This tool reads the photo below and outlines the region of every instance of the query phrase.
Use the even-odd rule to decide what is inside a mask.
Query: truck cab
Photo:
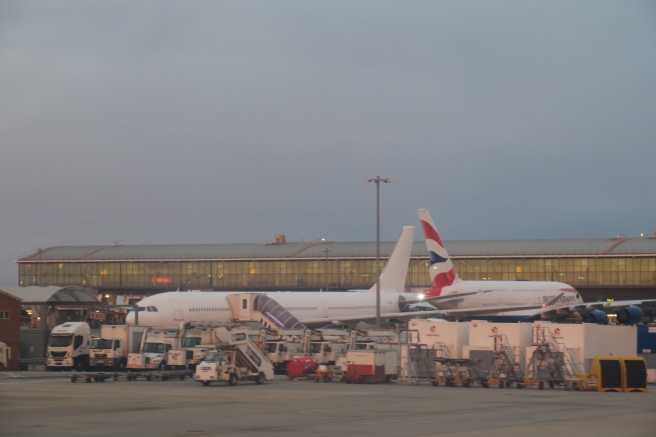
[[[163,370],[168,370],[170,361],[169,354],[171,350],[179,348],[179,329],[175,328],[146,328],[143,333],[141,345],[138,353],[129,353],[127,368],[138,370],[154,369]]]
[[[88,324],[84,322],[68,322],[57,326],[51,331],[48,342],[46,364],[49,370],[62,369],[86,370],[89,364],[89,357],[91,332]]]
[[[274,366],[274,370],[276,374],[285,374],[287,364],[302,347],[302,343],[283,340],[277,339],[279,340],[266,340],[264,347],[264,353]]]
[[[92,338],[90,346],[90,367],[104,367],[123,371],[128,361],[124,359],[125,355],[124,349],[128,345],[124,345],[122,339],[112,338]]]

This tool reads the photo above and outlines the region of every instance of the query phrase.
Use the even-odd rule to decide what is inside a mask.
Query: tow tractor
[[[314,381],[318,383],[322,381],[325,382],[332,382],[333,378],[340,380],[344,377],[344,373],[340,366],[320,365],[313,375]]]

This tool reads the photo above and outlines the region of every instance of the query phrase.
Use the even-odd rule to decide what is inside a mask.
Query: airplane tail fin
[[[427,296],[440,296],[443,287],[449,286],[460,281],[450,258],[439,235],[429,212],[424,209],[419,209],[418,211],[426,243],[430,258],[429,274],[431,279],[431,288],[427,290]]]
[[[393,252],[383,270],[379,279],[381,292],[402,292],[406,284],[406,280],[410,256],[414,240],[415,226],[405,226],[397,243]],[[368,291],[376,292],[376,284]]]

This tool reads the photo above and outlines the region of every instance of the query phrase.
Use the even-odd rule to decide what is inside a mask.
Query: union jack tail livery
[[[451,260],[437,231],[429,212],[424,209],[418,209],[419,216],[430,258],[429,272],[431,280],[432,286],[425,291],[427,297],[439,296],[441,294],[443,287],[449,286],[453,284],[461,281],[458,277]]]

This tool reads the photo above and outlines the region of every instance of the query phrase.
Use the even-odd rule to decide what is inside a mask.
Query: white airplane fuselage
[[[138,305],[147,309],[139,312],[138,323],[144,326],[170,326],[185,322],[228,323],[235,320],[227,296],[248,293],[241,292],[166,292],[145,298]],[[368,291],[359,291],[355,292],[254,292],[250,294],[263,294],[273,299],[300,321],[325,319],[326,325],[342,317],[376,314],[376,293]],[[395,292],[381,292],[381,313],[398,312],[398,300],[401,293]],[[127,324],[135,324],[134,312],[130,311],[126,319]]]
[[[442,304],[439,308],[475,308],[498,307],[509,307],[508,311],[497,313],[493,316],[512,320],[521,320],[540,311],[533,309],[512,311],[511,308],[515,306],[538,305],[547,305],[550,301],[554,305],[574,305],[584,302],[577,291],[568,284],[557,282],[514,281],[460,281],[443,288],[440,296],[456,296],[460,293],[467,293],[479,291],[489,291],[484,293],[465,296],[452,304],[448,302]],[[558,295],[562,295],[556,301],[552,302]],[[491,319],[488,315],[480,318]]]

